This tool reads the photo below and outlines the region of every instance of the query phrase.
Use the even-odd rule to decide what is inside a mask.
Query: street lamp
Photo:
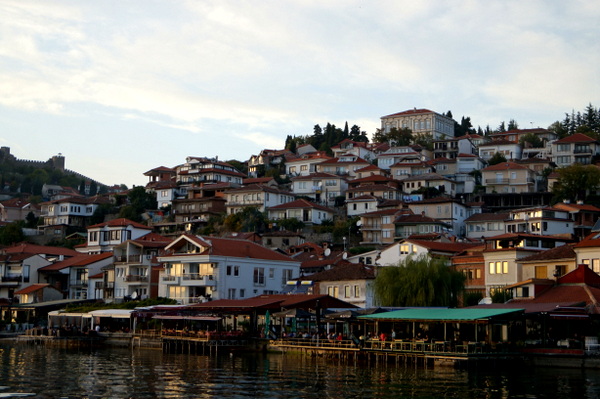
[[[347,239],[344,235],[343,239],[344,251],[345,252],[346,250],[346,245]]]

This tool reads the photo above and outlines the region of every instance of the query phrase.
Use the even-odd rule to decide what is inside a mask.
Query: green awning
[[[405,309],[362,316],[357,317],[361,320],[400,321],[445,321],[452,322],[469,321],[473,322],[478,321],[483,321],[515,313],[523,313],[525,309],[471,309],[425,308],[410,308]]]

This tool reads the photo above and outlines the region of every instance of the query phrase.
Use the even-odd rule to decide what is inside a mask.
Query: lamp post
[[[344,236],[343,238],[344,252],[346,252],[346,247],[347,237]]]

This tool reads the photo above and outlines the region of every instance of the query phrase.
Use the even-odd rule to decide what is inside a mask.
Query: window
[[[274,278],[275,274],[275,269],[273,268],[269,268],[269,278],[272,279]]]
[[[409,244],[403,244],[401,245],[400,246],[400,254],[408,254],[409,252],[410,247]]]
[[[265,272],[264,268],[260,267],[256,267],[255,269],[254,267],[254,272],[253,279],[254,285],[263,286],[265,285]]]
[[[226,275],[230,276],[231,274],[232,276],[232,266],[228,265],[227,264],[226,271]]]
[[[495,266],[494,262],[489,262],[489,273],[491,274],[495,274]]]
[[[503,273],[506,274],[508,273],[508,263],[507,261],[503,261],[502,264],[503,269],[502,270]]]
[[[596,258],[597,259],[592,259],[591,268],[594,272],[599,273],[600,273],[600,259]]]
[[[239,266],[234,266],[234,276],[239,276],[239,272],[240,268]]]
[[[339,287],[337,286],[328,286],[327,291],[328,289],[328,295],[332,297],[337,298],[339,294]]]
[[[344,288],[344,297],[346,298],[350,298],[351,296],[351,286],[349,285],[345,285]]]
[[[236,291],[237,290],[233,288],[229,288],[231,289],[228,289],[228,299],[235,299]]]
[[[245,296],[245,289],[240,289],[240,298],[244,298]]]
[[[354,285],[354,296],[355,298],[359,298],[360,296],[360,286],[358,285]]]

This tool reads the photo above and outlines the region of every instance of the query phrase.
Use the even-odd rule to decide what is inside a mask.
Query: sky
[[[404,1],[347,0],[257,1],[114,0],[92,1],[0,0],[0,145],[8,147],[17,158],[44,161],[59,153],[66,157],[66,167],[105,184],[145,185],[149,179],[142,174],[158,166],[174,167],[190,156],[245,160],[265,149],[283,149],[287,135],[312,135],[314,124],[357,125],[370,135],[380,126],[380,117],[417,107],[444,113],[450,110],[456,120],[469,115],[474,126],[495,128],[503,121],[516,120],[520,128],[546,127],[572,110],[583,111],[588,104],[600,107],[600,2],[569,0]]]

